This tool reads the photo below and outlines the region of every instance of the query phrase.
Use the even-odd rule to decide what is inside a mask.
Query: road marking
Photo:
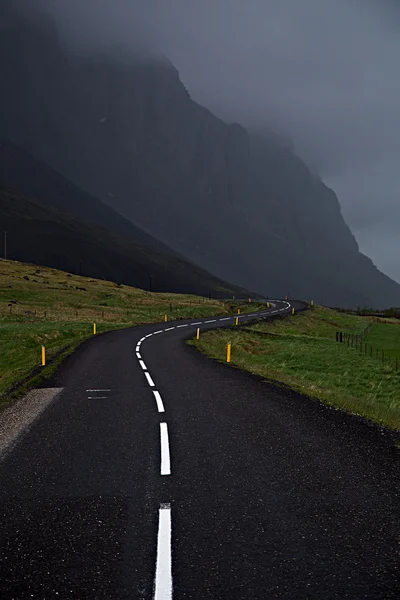
[[[202,322],[194,322],[190,324],[193,325],[191,326],[198,325],[202,324]]]
[[[140,365],[143,370],[146,371],[147,371],[147,368],[143,360],[139,360]]]
[[[89,396],[88,399],[107,399],[107,397],[95,397]]]
[[[204,322],[207,323],[205,324],[212,323],[216,322],[216,320],[209,320]]]
[[[163,330],[159,330],[155,332],[153,332],[153,335],[155,335],[159,334],[163,332]]]
[[[135,350],[137,351],[135,352],[139,352],[140,350],[140,344],[137,345]]]
[[[152,332],[151,334],[147,334],[145,337],[145,339],[150,337],[154,334]]]
[[[170,331],[175,329],[175,327],[171,327],[164,330],[165,331]]]
[[[156,569],[154,585],[154,600],[172,600],[173,587],[172,574],[171,545],[171,508],[170,504],[161,504],[159,511],[159,520],[157,546],[157,554]]]
[[[188,325],[189,324],[185,324],[177,326],[177,328],[187,327]]]
[[[161,475],[171,475],[170,461],[169,440],[167,423],[163,422],[160,425],[161,452]]]
[[[160,393],[157,391],[153,391],[153,393],[155,397],[157,405],[158,412],[162,413],[165,412],[165,411],[162,399]]]
[[[86,392],[109,392],[112,390],[108,389],[87,389]]]
[[[141,359],[141,355],[137,350],[136,355],[138,359]]]
[[[218,320],[223,321],[230,320],[231,318],[232,317],[227,317],[225,318],[221,318]]]
[[[142,343],[145,339],[145,337],[142,337],[139,342]]]
[[[151,387],[155,387],[155,384],[150,375],[146,370],[145,375],[146,377],[148,382]]]

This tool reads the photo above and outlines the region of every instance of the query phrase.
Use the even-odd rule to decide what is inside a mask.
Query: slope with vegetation
[[[359,336],[363,333],[368,325],[372,324],[369,336],[379,335],[380,349],[389,352],[389,347],[384,343],[391,344],[390,349],[400,354],[400,323],[381,322],[370,318],[339,313],[326,308],[316,307],[312,310],[283,319],[260,323],[234,330],[219,330],[204,334],[199,341],[191,342],[208,355],[221,361],[225,360],[227,343],[232,342],[232,364],[273,381],[280,383],[339,408],[344,409],[395,429],[400,429],[400,371],[396,371],[393,365],[385,364],[351,346],[335,342],[336,330]]]
[[[150,246],[133,241],[121,235],[113,235],[109,230],[81,220],[71,215],[49,207],[38,204],[0,187],[0,211],[2,216],[1,227],[7,231],[7,257],[15,260],[32,262],[36,264],[47,265],[67,271],[116,281],[156,291],[191,293],[224,297],[234,294],[244,293],[239,288],[222,281],[176,254],[165,251],[160,247]]]
[[[34,369],[40,365],[42,344],[46,347],[47,359],[55,359],[51,367],[41,372],[40,378],[49,374],[67,354],[71,352],[83,341],[93,335],[93,323],[97,323],[97,333],[139,324],[163,321],[165,313],[169,320],[204,316],[229,312],[229,304],[190,295],[152,293],[108,281],[82,277],[50,268],[11,261],[0,260],[0,378],[0,404],[7,401],[10,395],[5,393],[14,385],[30,378]]]

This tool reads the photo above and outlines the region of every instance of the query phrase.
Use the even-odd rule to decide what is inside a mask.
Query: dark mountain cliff
[[[172,248],[219,276],[251,289],[279,297],[288,294],[334,305],[373,305],[379,307],[400,303],[400,286],[378,271],[369,259],[360,253],[356,241],[342,218],[338,198],[291,150],[273,139],[251,136],[240,125],[228,125],[191,99],[175,68],[164,60],[142,63],[120,56],[77,56],[62,46],[52,19],[42,15],[28,16],[11,8],[10,2],[0,16],[0,71],[5,93],[0,98],[0,134],[24,147]]]

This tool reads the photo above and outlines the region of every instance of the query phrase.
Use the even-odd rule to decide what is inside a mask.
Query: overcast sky
[[[117,41],[129,45],[140,42],[167,55],[179,70],[183,81],[193,97],[227,120],[235,120],[249,127],[274,127],[290,135],[297,151],[338,194],[345,218],[355,234],[361,249],[372,258],[379,268],[400,282],[400,9],[395,0],[54,0],[41,0],[58,16],[71,40],[88,48]]]

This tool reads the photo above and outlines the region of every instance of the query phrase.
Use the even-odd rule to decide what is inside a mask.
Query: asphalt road
[[[259,378],[208,359],[183,342],[199,327],[203,329],[232,325],[232,321],[212,318],[146,326],[104,334],[87,342],[67,360],[49,386],[65,388],[0,463],[0,600],[51,599],[165,599],[226,600],[399,598],[399,454],[390,435],[357,419],[284,389],[278,389]],[[289,310],[282,302],[263,314]]]

